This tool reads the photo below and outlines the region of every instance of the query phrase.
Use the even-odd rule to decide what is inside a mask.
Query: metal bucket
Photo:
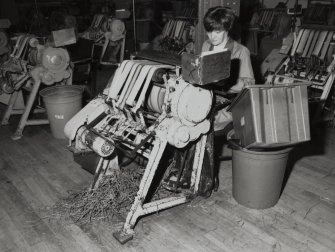
[[[232,192],[235,199],[238,203],[250,208],[259,209],[265,209],[274,206],[279,200],[281,191],[289,153],[293,148],[287,148],[274,151],[252,151],[240,148],[242,149],[233,149],[233,160],[232,158],[233,175],[232,179],[233,185]]]
[[[64,130],[65,125],[82,107],[82,98],[83,88],[80,86],[68,85],[70,86],[55,86],[46,88],[39,92],[42,97],[47,111],[47,112],[52,134],[56,138],[65,139]]]

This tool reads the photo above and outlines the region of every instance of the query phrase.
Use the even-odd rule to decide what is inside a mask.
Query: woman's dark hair
[[[204,17],[203,21],[204,27],[207,32],[211,32],[215,30],[223,31],[227,31],[228,32],[232,27],[235,19],[235,15],[233,11],[233,10],[228,7],[222,7],[219,6],[215,7],[209,8]]]

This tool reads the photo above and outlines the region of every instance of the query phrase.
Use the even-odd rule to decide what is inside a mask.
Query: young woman
[[[250,58],[250,53],[247,48],[231,38],[229,35],[234,23],[235,17],[233,10],[226,7],[215,7],[208,9],[203,20],[204,27],[207,33],[208,39],[203,44],[202,51],[212,51],[210,50],[218,51],[226,49],[231,52],[231,71],[229,79],[223,81],[223,89],[229,92],[239,92],[246,85],[250,85],[254,84],[254,76]],[[225,127],[231,120],[231,114],[223,109],[224,110],[219,111],[215,117],[214,130],[219,130]]]

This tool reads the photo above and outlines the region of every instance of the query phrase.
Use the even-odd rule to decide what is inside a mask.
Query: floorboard
[[[67,149],[67,141],[53,138],[48,126],[27,126],[23,138],[15,142],[9,137],[15,130],[18,120],[16,115],[10,122],[10,126],[0,126],[0,251],[146,251],[309,251],[322,252],[335,251],[335,129],[323,127],[316,131],[311,142],[297,146],[291,153],[286,183],[279,201],[275,207],[262,210],[249,209],[237,203],[232,196],[232,161],[225,161],[220,163],[220,189],[207,199],[197,198],[189,203],[141,218],[135,227],[136,235],[133,240],[124,245],[119,244],[111,235],[121,226],[116,223],[99,222],[79,225],[68,219],[54,218],[49,214],[53,205],[73,191],[87,187],[93,176],[73,161],[73,156]],[[6,107],[0,103],[0,116]]]

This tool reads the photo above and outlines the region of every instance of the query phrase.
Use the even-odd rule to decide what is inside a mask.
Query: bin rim
[[[39,92],[40,96],[41,96],[44,98],[51,98],[53,95],[53,93],[49,93],[55,90],[64,89],[68,89],[74,91],[80,91],[80,92],[73,94],[65,96],[62,96],[62,98],[67,98],[77,96],[82,93],[83,93],[84,89],[84,87],[76,85],[56,85],[58,86],[53,86],[45,88]]]
[[[233,151],[239,151],[250,154],[257,155],[278,155],[286,153],[291,151],[294,147],[282,147],[284,148],[279,148],[274,150],[268,151],[268,149],[258,150],[251,150],[244,148],[237,149],[233,149]]]
[[[274,148],[267,148],[263,149],[259,148],[255,149],[250,149],[252,150],[243,147],[238,143],[238,139],[231,139],[229,140],[228,141],[228,146],[234,151],[240,151],[246,153],[258,155],[271,155],[282,154],[290,151],[295,147],[291,145],[286,146],[282,146]]]

